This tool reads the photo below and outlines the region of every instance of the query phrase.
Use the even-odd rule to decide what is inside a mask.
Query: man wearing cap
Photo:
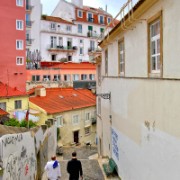
[[[45,170],[47,173],[48,180],[56,180],[60,179],[61,175],[60,163],[56,160],[56,156],[52,156],[51,159],[51,161],[48,161],[45,167]]]

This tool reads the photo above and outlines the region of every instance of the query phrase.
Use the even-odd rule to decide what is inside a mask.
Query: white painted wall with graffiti
[[[0,179],[5,180],[23,180],[27,179],[30,180],[34,180],[36,176],[36,166],[37,168],[36,159],[35,148],[34,137],[31,136],[31,132],[25,132],[27,133],[11,134],[5,135],[0,138],[0,161],[4,163],[2,163],[3,172],[1,172]]]

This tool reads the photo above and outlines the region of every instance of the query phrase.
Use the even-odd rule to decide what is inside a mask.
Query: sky
[[[127,0],[84,0],[83,3],[85,5],[97,8],[101,7],[102,9],[103,7],[104,11],[107,4],[107,9],[108,13],[112,14],[113,18],[114,17],[119,13],[120,9],[125,2],[127,2]],[[60,0],[41,0],[41,2],[43,6],[43,14],[51,15],[52,12],[56,6],[59,1]],[[72,0],[67,0],[70,1]]]

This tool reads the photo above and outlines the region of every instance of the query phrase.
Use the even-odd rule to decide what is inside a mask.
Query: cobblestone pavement
[[[103,169],[102,166],[103,163],[107,163],[107,159],[98,158],[97,153],[97,147],[93,146],[92,146],[90,150],[90,147],[82,146],[76,146],[72,147],[63,147],[63,156],[57,156],[57,160],[60,162],[61,166],[61,171],[62,175],[61,180],[68,180],[69,176],[66,169],[67,165],[67,163],[71,158],[72,152],[75,151],[77,152],[77,157],[80,161],[81,160],[83,171],[84,176],[83,174],[84,179],[82,180],[121,180],[116,176],[111,176],[107,178],[104,173],[102,169]],[[45,172],[41,180],[47,180]]]

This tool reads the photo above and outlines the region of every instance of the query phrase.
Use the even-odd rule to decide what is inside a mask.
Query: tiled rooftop
[[[95,106],[96,104],[96,98],[94,94],[89,90],[85,89],[78,89],[76,90],[72,88],[47,88],[46,91],[46,96],[44,97],[37,96],[35,97],[31,97],[29,101],[35,104],[43,109],[49,114],[53,114],[62,112],[67,111],[69,111],[73,109],[85,108],[86,107]]]

